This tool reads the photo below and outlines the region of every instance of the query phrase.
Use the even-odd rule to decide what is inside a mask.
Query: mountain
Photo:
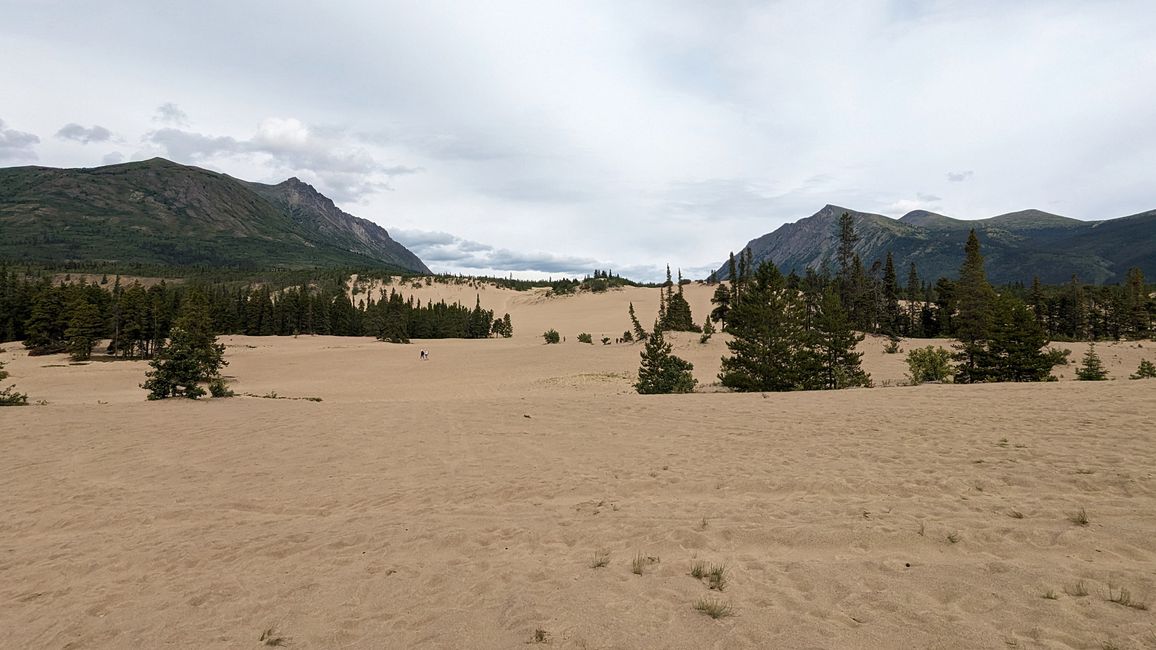
[[[83,169],[17,167],[0,169],[0,261],[36,263],[94,262],[118,265],[201,266],[241,268],[386,267],[409,272],[430,273],[424,263],[376,224],[343,212],[312,187],[294,178],[277,185],[250,184],[223,174],[156,158],[146,161]]]
[[[1104,221],[1082,221],[1035,210],[1016,212],[979,220],[961,220],[922,210],[912,211],[898,220],[876,214],[858,212],[829,204],[812,216],[783,226],[748,243],[756,264],[770,258],[785,274],[794,271],[801,274],[808,266],[819,270],[825,264],[835,271],[839,218],[844,211],[852,215],[859,240],[854,248],[866,268],[883,259],[890,250],[901,283],[905,280],[909,266],[913,261],[921,278],[956,277],[963,258],[963,248],[970,230],[974,228],[981,243],[989,279],[995,284],[1018,282],[1029,283],[1035,275],[1045,284],[1065,283],[1074,275],[1091,284],[1115,283],[1123,280],[1129,268],[1139,266],[1147,277],[1156,277],[1156,210]],[[720,278],[727,278],[728,264],[724,263],[717,272]]]

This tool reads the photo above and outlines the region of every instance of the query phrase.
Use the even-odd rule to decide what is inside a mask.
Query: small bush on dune
[[[1156,378],[1156,364],[1146,359],[1140,361],[1139,366],[1135,374],[1131,375],[1130,379],[1136,380],[1134,379]]]
[[[579,333],[577,338],[579,342],[593,345],[592,337],[589,333],[583,332]]]
[[[1077,367],[1076,371],[1077,379],[1084,381],[1100,381],[1108,379],[1108,374],[1095,350],[1095,343],[1089,345],[1089,349],[1084,355],[1081,366]]]
[[[15,386],[11,385],[0,390],[0,406],[14,406],[27,404],[27,395],[15,392]],[[6,379],[9,375],[8,371],[3,370],[5,364],[0,361],[0,380]]]
[[[909,369],[908,379],[913,384],[920,384],[928,382],[939,382],[946,381],[952,372],[950,361],[950,353],[942,347],[934,346],[910,350],[906,358]]]
[[[555,329],[551,328],[545,332],[542,335],[546,344],[558,344],[560,341],[560,335]]]

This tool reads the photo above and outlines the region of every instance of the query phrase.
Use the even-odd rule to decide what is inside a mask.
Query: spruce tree
[[[746,286],[731,309],[728,331],[733,337],[727,344],[732,356],[723,358],[719,377],[722,384],[737,391],[785,391],[801,388],[802,381],[798,360],[801,351],[802,328],[799,310],[792,297],[785,290],[783,277],[773,263],[764,260],[755,272],[753,280]]]
[[[1011,295],[1000,295],[994,301],[992,328],[984,350],[980,353],[973,376],[986,381],[1031,382],[1050,380],[1053,367],[1064,358],[1043,350],[1049,340],[1044,329],[1036,320],[1031,310],[1021,301]]]
[[[805,353],[800,357],[805,366],[802,387],[809,390],[839,389],[851,387],[869,387],[871,383],[870,376],[863,371],[860,364],[863,354],[855,351],[856,346],[865,336],[854,331],[837,294],[833,288],[828,288],[810,297],[809,303],[815,306],[805,338]]]
[[[707,320],[713,320],[722,324],[722,328],[725,332],[728,315],[732,299],[731,291],[726,283],[719,283],[712,297],[711,301],[716,307],[711,311]]]
[[[843,305],[853,311],[854,302],[852,291],[852,264],[854,253],[854,248],[859,239],[854,227],[854,220],[850,212],[843,212],[840,216],[837,228],[838,243],[837,254],[837,261],[839,265],[837,280],[839,285],[840,297]]]
[[[93,346],[103,333],[104,325],[99,308],[95,305],[81,299],[72,305],[68,328],[65,333],[69,353],[72,360],[83,361],[90,359]]]
[[[704,344],[708,342],[711,337],[715,332],[711,319],[709,317],[703,321],[702,334],[700,337],[700,343]]]
[[[220,369],[229,363],[224,358],[224,345],[218,343],[214,334],[206,300],[203,294],[194,291],[182,306],[180,315],[173,324],[169,341],[157,350],[149,365],[154,369],[146,373],[147,380],[140,386],[149,391],[148,399],[154,400],[180,396],[194,399],[206,394],[201,384],[220,379]]]
[[[981,366],[993,325],[995,294],[994,290],[987,281],[979,242],[972,228],[965,249],[965,259],[961,268],[959,280],[955,285],[955,294],[957,313],[954,319],[954,333],[959,342],[955,347],[957,351],[953,358],[957,361],[956,383],[969,383],[986,380],[986,374]]]
[[[1095,344],[1091,343],[1087,351],[1083,357],[1081,366],[1077,367],[1076,371],[1077,379],[1085,381],[1099,381],[1108,379],[1108,373],[1101,360],[1095,350]]]
[[[632,302],[629,305],[628,310],[633,332],[633,339],[640,341],[645,341],[648,335],[641,325],[636,315]]]
[[[653,334],[648,338],[645,348],[640,354],[641,362],[638,372],[638,379],[634,386],[637,392],[642,394],[691,393],[697,382],[692,373],[693,368],[692,364],[672,354],[672,345],[665,341],[660,327],[656,322]]]
[[[889,250],[885,261],[882,290],[883,305],[882,324],[882,332],[893,336],[901,333],[899,296],[900,292],[892,254]]]
[[[1156,365],[1151,361],[1146,359],[1142,359],[1135,374],[1129,376],[1131,380],[1139,379],[1156,378]]]

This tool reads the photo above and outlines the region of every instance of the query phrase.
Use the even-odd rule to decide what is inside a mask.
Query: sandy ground
[[[556,299],[490,288],[479,290],[483,305],[512,315],[516,336],[508,341],[418,341],[408,347],[345,337],[224,338],[235,390],[257,396],[224,400],[145,402],[142,362],[97,362],[74,367],[63,356],[28,358],[19,345],[5,344],[11,384],[48,405],[0,409],[0,648],[264,647],[258,637],[269,628],[295,648],[518,648],[532,646],[537,629],[550,646],[568,648],[1156,648],[1155,612],[1108,601],[1109,589],[1156,608],[1156,382],[1126,380],[1141,358],[1156,359],[1156,343],[1098,345],[1115,382],[1073,382],[1073,366],[1058,369],[1066,381],[1039,385],[902,387],[903,356],[884,354],[877,338],[862,346],[877,388],[822,393],[638,396],[630,389],[641,345],[579,345],[577,332],[616,337],[629,327],[625,307],[632,300],[644,323],[653,320],[658,290],[633,290]],[[675,345],[709,392],[726,344],[676,334]],[[726,565],[727,585],[720,593],[687,574],[695,560]],[[733,605],[736,615],[714,621],[693,608],[705,596]],[[420,291],[472,304],[477,288],[435,286]],[[687,288],[696,318],[706,311],[710,288]],[[543,346],[539,333],[552,326],[568,337],[564,345]],[[1083,508],[1090,522],[1082,527],[1069,519]],[[610,555],[606,567],[591,568],[600,550]],[[641,576],[631,572],[634,556],[644,557]]]

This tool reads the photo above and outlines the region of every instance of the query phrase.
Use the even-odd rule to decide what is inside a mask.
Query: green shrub
[[[909,369],[908,379],[913,384],[921,384],[927,382],[939,382],[946,381],[951,374],[950,353],[942,347],[934,346],[910,350],[906,358]]]
[[[1156,378],[1156,364],[1148,360],[1145,359],[1140,361],[1140,363],[1136,373],[1129,377],[1132,379]]]
[[[578,334],[578,341],[582,343],[593,344],[592,336],[588,333],[583,332]]]
[[[27,404],[27,395],[20,393],[14,391],[14,384],[0,390],[0,406],[14,406]],[[0,380],[6,379],[9,375],[8,371],[3,370],[4,363],[0,361]]]
[[[555,329],[551,328],[545,332],[542,335],[546,344],[558,344],[560,341],[560,335]]]

